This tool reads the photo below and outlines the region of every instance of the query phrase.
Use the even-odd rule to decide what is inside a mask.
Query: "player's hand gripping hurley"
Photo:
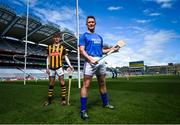
[[[119,40],[116,45],[111,48],[111,50],[99,59],[95,62],[98,62],[106,57],[116,51],[125,46],[125,42],[123,40]],[[93,65],[94,67],[94,64]]]

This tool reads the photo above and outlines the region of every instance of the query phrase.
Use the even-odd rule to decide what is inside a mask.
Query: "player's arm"
[[[103,50],[103,54],[109,53],[108,52],[112,49],[108,48],[103,48],[102,52]]]
[[[46,61],[46,73],[49,75],[50,74],[49,69],[49,64],[50,56],[48,54]]]
[[[70,68],[71,68],[72,71],[74,71],[74,69],[70,62],[69,58],[68,57],[66,53],[65,58],[65,60]]]
[[[118,52],[119,48],[118,48],[114,46],[110,48],[103,48],[102,52],[103,50],[103,54],[106,54],[111,51]]]
[[[71,69],[73,72],[74,70],[74,69],[70,62],[69,57],[68,59],[68,54],[65,48],[63,46],[63,51],[62,56],[64,56],[66,62]]]
[[[81,55],[85,57],[90,63],[96,63],[96,60],[93,59],[92,56],[88,55],[86,51],[85,50],[85,46],[80,46],[80,51]]]
[[[49,56],[47,56],[46,63],[46,69],[49,69],[48,64],[49,66]]]
[[[46,73],[49,75],[50,74],[49,69],[50,56],[49,53],[50,55],[49,47],[49,45],[47,49],[47,53],[46,66]]]

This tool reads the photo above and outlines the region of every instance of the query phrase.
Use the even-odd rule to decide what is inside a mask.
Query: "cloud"
[[[150,1],[155,2],[161,6],[161,8],[172,8],[173,3],[174,5],[175,0],[143,0],[146,1]]]
[[[102,35],[104,43],[112,46],[113,45],[117,43],[117,41],[124,39],[123,40],[129,39],[125,37],[124,37],[122,32],[118,30],[117,32],[112,32],[110,33],[106,32],[104,33],[103,31]]]
[[[104,33],[103,36],[104,39],[107,39],[113,41],[117,41],[118,39],[117,35],[116,34],[108,33]]]
[[[34,14],[42,15],[40,16],[44,18],[41,19],[46,20],[47,20],[51,22],[55,22],[57,23],[58,21],[62,21],[71,20],[75,15],[75,10],[74,10],[70,8],[64,7],[60,7],[62,8],[54,10],[50,8],[35,8],[33,9],[37,12]]]
[[[131,35],[126,37],[128,38],[124,38],[126,43],[126,46],[120,49],[118,53],[114,53],[105,59],[111,67],[112,66],[118,66],[120,67],[129,65],[129,62],[142,60],[146,63],[144,64],[149,66],[160,65],[167,65],[167,63],[175,61],[175,62],[179,59],[176,57],[178,57],[177,53],[173,52],[172,52],[173,54],[171,56],[170,51],[169,50],[167,51],[168,48],[166,47],[167,45],[168,44],[174,40],[180,38],[180,35],[179,35],[173,31],[169,30],[161,30],[155,31],[148,29],[144,29],[141,27],[134,26],[130,28],[130,26],[128,29],[131,30],[134,29],[139,31],[139,33],[135,35]],[[105,36],[110,39],[118,39],[119,36],[114,33],[115,34],[110,34],[106,33]],[[166,58],[164,58],[164,55],[166,55]],[[172,56],[173,55],[175,56],[172,57]]]
[[[153,44],[154,45],[164,44],[162,43],[170,42],[170,40],[174,39],[179,37],[177,34],[172,31],[165,30],[161,30],[159,31],[151,34],[147,34],[144,38],[145,42],[145,44],[149,45]]]
[[[37,5],[38,0],[30,0],[29,2],[31,7],[35,7],[33,6]]]
[[[164,30],[159,30],[161,31],[149,33],[144,36],[144,43],[142,47],[138,51],[138,53],[142,55],[142,59],[146,61],[148,63],[146,64],[153,65],[159,65],[163,62],[164,63],[162,59],[163,59],[164,54],[166,54],[166,50],[163,49],[166,47],[166,43],[170,42],[174,39],[176,39],[180,37],[179,35],[172,31]],[[169,60],[169,57],[165,57],[168,58]],[[167,60],[166,61],[167,63]]]
[[[43,8],[38,7],[34,7],[33,10],[35,15],[39,17],[44,23],[51,22],[67,28],[73,31],[73,32],[77,31],[75,30],[76,26],[76,15],[75,11],[76,12],[75,8],[64,6],[60,7],[56,9],[48,8],[43,7]],[[84,21],[84,17],[85,17],[82,10],[80,8],[79,10],[80,20],[83,18]]]
[[[117,10],[123,9],[123,7],[117,6],[112,6],[108,7],[108,10],[112,11]]]
[[[156,0],[154,1],[161,5],[162,8],[171,8],[173,3],[173,0]]]
[[[24,6],[25,5],[24,1],[14,1],[16,0],[12,1],[13,3],[19,6]]]
[[[149,16],[160,16],[162,14],[160,13],[150,13]]]
[[[146,9],[142,11],[144,12],[143,13],[146,15],[150,13],[152,11],[150,9]]]
[[[13,0],[12,2],[16,4],[16,5],[23,6],[27,4],[27,1],[25,0]],[[29,0],[29,5],[32,7],[34,7],[37,3],[39,1],[35,0]]]
[[[132,57],[128,55],[136,55],[132,49],[128,47],[125,47],[120,49],[118,53],[114,53],[104,59],[107,63],[109,66],[117,67],[128,66],[128,63],[132,60],[134,60],[130,58]]]
[[[145,31],[145,29],[141,27],[135,26],[130,26],[128,27],[131,31],[132,30],[137,33],[141,33]]]
[[[151,17],[156,16],[160,16],[162,14],[157,12],[152,12],[152,10],[148,9],[144,9],[146,10],[143,10],[144,15],[151,16]]]
[[[171,8],[172,7],[172,3],[164,3],[160,6],[163,8]]]
[[[151,22],[151,20],[141,20],[139,19],[134,21],[138,22],[136,23],[145,24]]]

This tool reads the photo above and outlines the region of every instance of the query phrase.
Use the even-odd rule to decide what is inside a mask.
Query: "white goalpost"
[[[28,29],[28,24],[29,10],[29,0],[27,0],[26,5],[27,3],[27,7],[26,18],[26,30],[25,43],[25,48],[24,61],[24,85],[26,85],[26,70],[27,56],[27,43]]]
[[[79,44],[79,20],[78,7],[78,0],[76,0],[76,30],[77,44],[77,50],[78,54],[77,52],[78,64],[78,88],[81,88],[81,84],[80,71],[80,57]]]

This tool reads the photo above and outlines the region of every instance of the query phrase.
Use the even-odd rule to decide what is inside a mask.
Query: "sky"
[[[126,46],[122,48],[116,53],[114,53],[106,58],[105,59],[110,67],[116,67],[129,66],[129,62],[136,61],[144,61],[144,64],[148,66],[161,65],[166,65],[169,63],[180,63],[180,14],[178,10],[180,6],[180,0],[79,0],[78,6],[79,6],[78,13],[79,11],[79,30],[81,34],[87,31],[85,23],[86,18],[88,15],[92,15],[96,17],[97,24],[96,25],[96,32],[103,37],[104,43],[113,46],[117,41],[121,39],[125,41]],[[76,0],[30,0],[30,7],[29,11],[30,15],[34,16],[41,20],[44,24],[51,22],[59,25],[61,29],[66,28],[76,33]],[[5,3],[16,11],[17,15],[24,15],[26,12],[26,0],[1,0],[1,3]]]

